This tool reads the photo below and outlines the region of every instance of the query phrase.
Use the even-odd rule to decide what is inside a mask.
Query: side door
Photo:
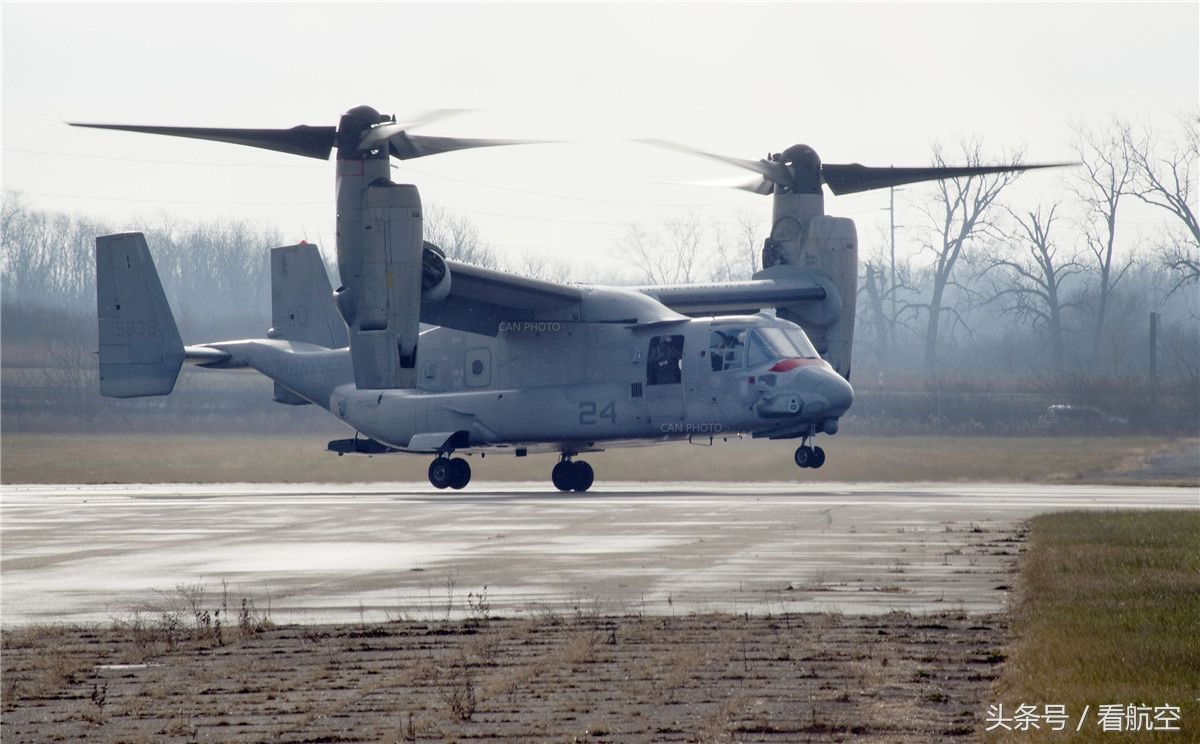
[[[651,337],[647,345],[644,393],[648,418],[652,425],[682,421],[684,417],[685,395],[683,376],[685,338],[684,334],[665,334]],[[665,428],[662,433],[669,433],[671,429]]]
[[[743,401],[749,391],[746,373],[746,361],[748,330],[745,326],[712,323],[708,335],[708,371],[710,383],[710,393],[715,408],[724,418],[736,418],[743,405]]]

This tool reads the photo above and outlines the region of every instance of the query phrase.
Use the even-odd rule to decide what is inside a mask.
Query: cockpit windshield
[[[754,328],[750,345],[751,359],[752,364],[779,358],[795,358],[818,359],[819,355],[806,335],[799,327],[771,326]]]

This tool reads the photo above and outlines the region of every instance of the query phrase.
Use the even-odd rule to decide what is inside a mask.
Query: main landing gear
[[[794,452],[794,460],[797,466],[804,468],[819,468],[824,464],[826,457],[824,450],[818,446],[810,446],[803,444]]]
[[[553,467],[551,477],[553,485],[558,489],[565,492],[569,491],[584,492],[590,488],[594,480],[594,472],[592,467],[583,460],[571,460],[569,455],[563,455],[561,461]]]
[[[448,487],[457,490],[464,488],[469,483],[471,476],[471,469],[467,461],[462,458],[449,458],[440,454],[430,465],[428,471],[428,477],[431,484],[438,489],[444,489]]]

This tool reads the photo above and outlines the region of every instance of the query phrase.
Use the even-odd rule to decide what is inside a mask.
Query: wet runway
[[[462,616],[485,609],[494,615],[540,612],[680,613],[699,610],[763,613],[814,611],[857,613],[948,610],[990,612],[1005,608],[1021,541],[1019,522],[1037,513],[1071,509],[1200,508],[1196,489],[1139,487],[951,484],[757,485],[604,483],[584,496],[550,493],[544,483],[478,483],[463,492],[436,492],[425,484],[132,485],[112,486],[4,486],[0,510],[2,623],[103,621],[182,607],[186,587],[203,586],[205,606],[237,608],[244,596],[277,621],[345,621]]]

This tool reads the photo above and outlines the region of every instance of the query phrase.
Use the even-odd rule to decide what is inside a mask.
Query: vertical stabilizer
[[[268,337],[310,343],[329,348],[343,348],[349,345],[346,327],[333,302],[331,284],[317,245],[302,244],[271,249],[272,327],[268,333]]]
[[[99,391],[103,396],[121,398],[166,395],[172,391],[185,355],[182,342],[145,240],[143,233],[124,233],[97,237],[97,307],[99,330]]]
[[[349,341],[346,326],[334,304],[332,289],[325,266],[317,246],[305,243],[271,249],[272,326],[268,333],[269,338],[309,343],[331,349],[348,347]],[[311,402],[275,381],[273,395],[274,401],[289,405],[305,405]]]

